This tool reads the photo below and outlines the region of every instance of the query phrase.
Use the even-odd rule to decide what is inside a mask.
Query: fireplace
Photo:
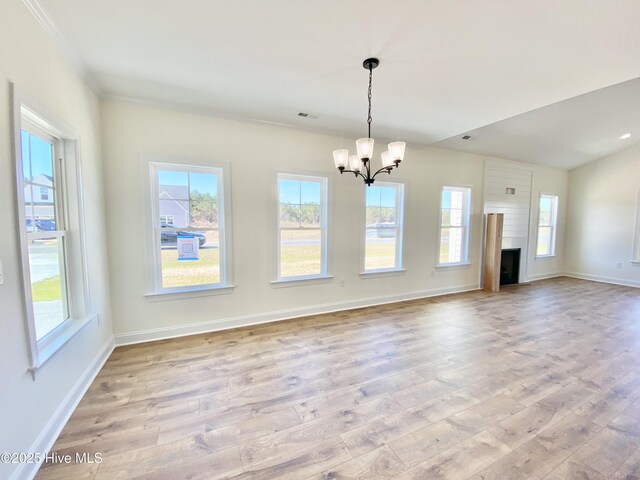
[[[507,285],[519,283],[519,272],[521,248],[511,248],[509,249],[502,249],[501,254],[500,281],[500,285]]]

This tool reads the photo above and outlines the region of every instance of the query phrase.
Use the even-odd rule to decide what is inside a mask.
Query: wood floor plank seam
[[[512,286],[497,294],[470,292],[329,314],[117,348],[96,377],[53,447],[59,453],[105,452],[101,465],[43,465],[36,480],[105,480],[316,479],[431,478],[441,480],[567,480],[572,479],[621,480],[640,471],[640,290],[560,277],[527,285]]]

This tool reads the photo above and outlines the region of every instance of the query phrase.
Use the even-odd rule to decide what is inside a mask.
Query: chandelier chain
[[[372,103],[372,67],[370,64],[369,69],[369,76],[368,99],[368,116],[367,120],[368,126],[368,138],[371,138],[371,129],[372,117],[371,113]]]

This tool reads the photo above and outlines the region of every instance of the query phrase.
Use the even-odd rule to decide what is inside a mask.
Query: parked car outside
[[[376,234],[378,238],[391,238],[395,237],[396,231],[394,223],[380,223],[376,225]]]
[[[161,246],[177,246],[177,240],[178,236],[192,236],[197,238],[200,248],[206,243],[206,237],[203,233],[190,231],[180,230],[176,230],[173,226],[166,224],[161,224],[161,228],[164,230],[161,233]]]

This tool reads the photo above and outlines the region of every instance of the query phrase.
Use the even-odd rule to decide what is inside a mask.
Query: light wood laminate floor
[[[37,479],[137,479],[361,479],[498,480],[637,479],[640,475],[640,290],[564,278],[504,288],[500,294],[473,292],[330,314],[229,331],[206,334],[115,349],[54,445],[58,454],[102,453],[102,464],[44,465]]]

